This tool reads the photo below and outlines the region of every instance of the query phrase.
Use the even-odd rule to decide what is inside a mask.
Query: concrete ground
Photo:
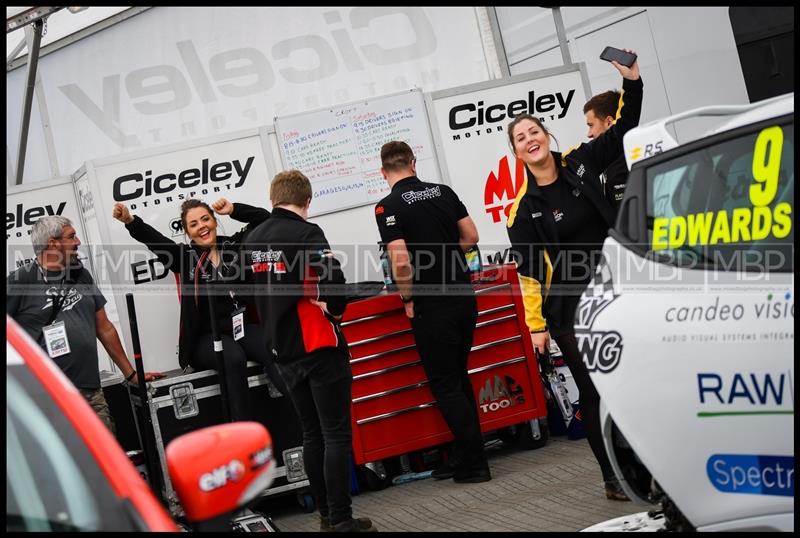
[[[489,531],[526,532],[577,531],[606,520],[629,514],[645,511],[650,507],[627,502],[612,501],[605,498],[600,471],[586,440],[569,440],[565,437],[553,437],[542,449],[526,450],[507,446],[498,441],[486,446],[493,478],[490,482],[474,484],[457,484],[450,480],[436,481],[430,478],[391,486],[381,491],[365,491],[353,497],[354,517],[370,517],[380,531],[445,532],[485,532]],[[267,499],[260,508],[269,515],[282,531],[319,531],[319,513],[305,513],[292,495],[287,498]]]

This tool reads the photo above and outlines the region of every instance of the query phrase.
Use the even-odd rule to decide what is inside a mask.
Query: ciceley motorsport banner
[[[120,322],[129,351],[133,350],[125,294],[133,292],[143,361],[147,370],[164,371],[178,368],[179,298],[178,279],[144,245],[132,239],[124,224],[111,217],[116,202],[124,203],[133,215],[138,216],[168,239],[178,243],[188,243],[180,217],[182,203],[192,197],[210,204],[223,197],[230,201],[270,209],[269,193],[272,165],[268,166],[261,134],[256,129],[237,134],[198,141],[191,146],[186,145],[87,163],[85,175],[75,181],[82,198],[88,197],[83,191],[89,191],[93,203],[85,208],[93,248],[92,255],[98,276],[111,284],[119,313]],[[217,235],[232,235],[246,225],[227,216],[217,216]]]
[[[588,140],[583,106],[588,99],[580,64],[576,64],[490,82],[475,84],[432,94],[435,120],[441,143],[442,167],[446,169],[450,184],[464,203],[478,229],[484,262],[504,261],[509,244],[506,229],[508,213],[525,178],[524,164],[514,156],[506,128],[515,116],[526,113],[538,118],[558,141],[550,140],[551,150],[561,152]]]

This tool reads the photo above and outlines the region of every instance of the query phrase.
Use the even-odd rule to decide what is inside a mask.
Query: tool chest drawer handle
[[[397,348],[358,358],[352,359],[350,364],[357,364],[365,361],[382,357],[395,353],[412,349],[416,348],[416,344],[412,344]]]
[[[471,369],[467,372],[470,375],[478,373],[492,369],[500,367],[527,361],[527,358],[525,356],[521,356],[515,358],[477,368]]]
[[[413,411],[420,410],[432,407],[436,405],[436,401],[434,401],[407,408],[406,408],[391,412],[359,420],[356,422],[358,426],[365,424],[388,418]]]
[[[376,376],[382,374],[413,366],[421,364],[421,360],[415,360],[417,361],[402,364],[366,373],[353,376],[353,381],[357,381],[363,379]]]
[[[505,288],[511,288],[511,284],[509,283],[505,283],[497,285],[487,287],[475,291],[475,295],[487,293],[491,291],[499,290]]]
[[[352,402],[354,404],[360,403],[381,397],[387,396],[398,393],[403,391],[416,389],[427,385],[429,383],[426,381],[416,383],[384,391],[367,395],[353,399]]]

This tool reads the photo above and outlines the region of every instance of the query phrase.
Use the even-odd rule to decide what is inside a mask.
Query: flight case
[[[186,371],[178,369],[165,372],[167,377],[147,383],[148,399],[147,412],[152,423],[152,430],[155,446],[149,448],[156,452],[163,483],[162,493],[173,515],[181,515],[182,510],[168,475],[165,456],[165,447],[178,436],[204,427],[222,423],[222,409],[218,376],[215,370],[192,371],[189,367]],[[248,382],[254,418],[267,428],[272,438],[273,450],[277,465],[275,477],[271,486],[261,494],[265,497],[306,487],[310,484],[305,474],[302,457],[302,428],[290,399],[279,392],[257,362],[248,362]],[[142,428],[145,423],[138,386],[128,384],[128,390],[138,428]]]

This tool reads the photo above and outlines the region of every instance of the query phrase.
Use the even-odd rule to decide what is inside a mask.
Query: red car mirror
[[[263,425],[256,422],[236,422],[208,427],[183,435],[169,443],[166,449],[167,468],[175,490],[184,509],[187,520],[193,523],[208,520],[238,509],[253,499],[272,483],[275,467],[271,437]]]

